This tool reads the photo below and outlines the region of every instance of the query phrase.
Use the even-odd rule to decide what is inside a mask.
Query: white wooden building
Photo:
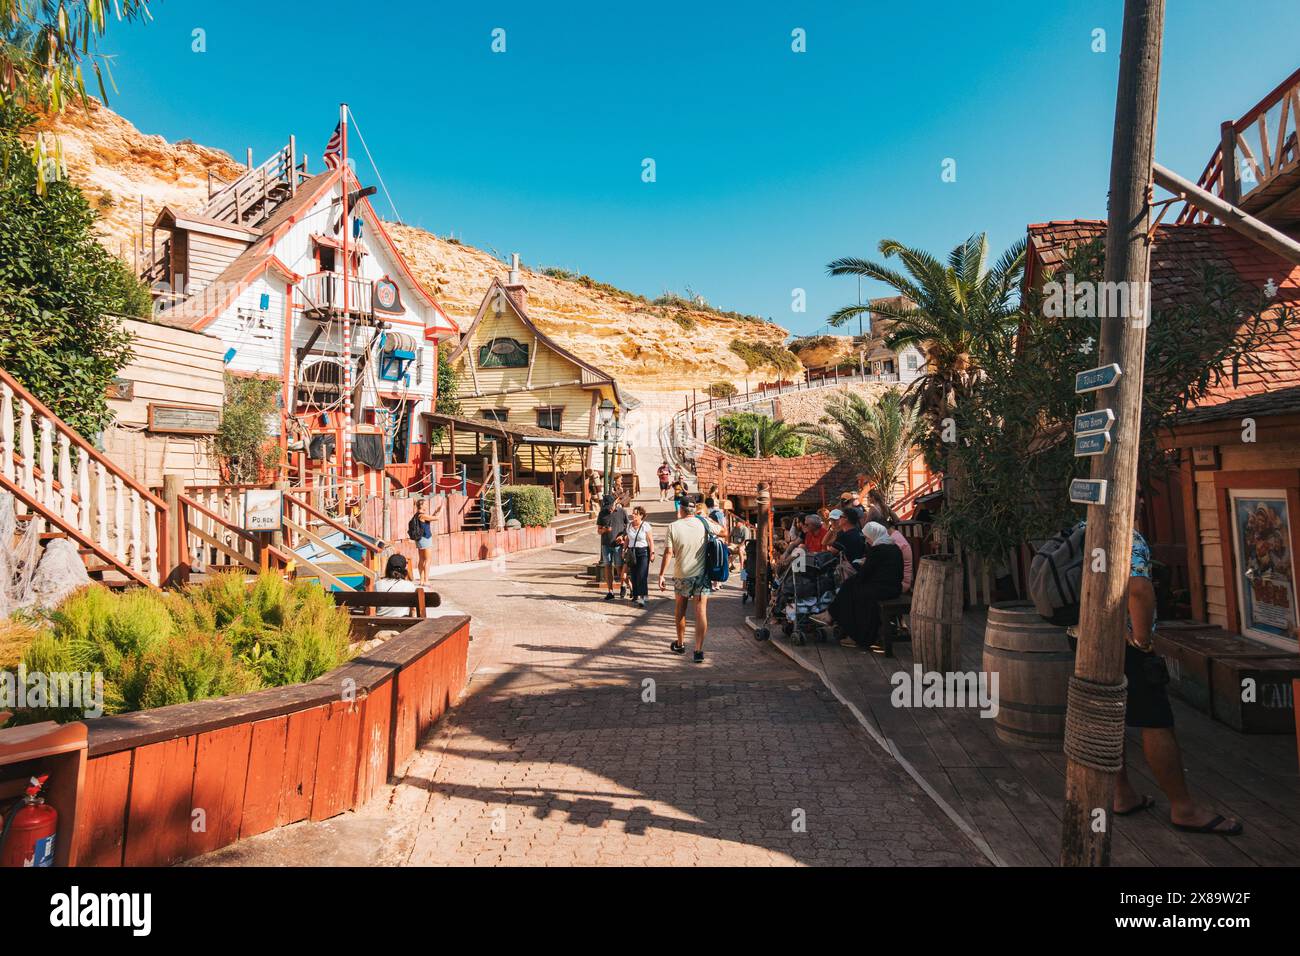
[[[335,168],[309,176],[292,142],[269,160],[213,194],[201,210],[162,209],[155,221],[155,262],[145,276],[155,289],[157,321],[213,335],[222,342],[224,368],[231,373],[280,380],[281,443],[301,478],[308,459],[337,468],[347,401],[345,361],[350,365],[355,474],[371,480],[367,487],[378,491],[377,475],[385,471],[403,486],[420,475],[428,454],[419,425],[421,414],[434,410],[438,342],[458,332],[456,325],[419,284],[395,246],[352,171]],[[350,346],[344,358],[344,315],[350,319]],[[347,289],[343,286],[344,244],[347,248]],[[344,188],[348,190],[348,214],[343,213]]]

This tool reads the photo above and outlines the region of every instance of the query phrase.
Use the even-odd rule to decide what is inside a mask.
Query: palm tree
[[[803,453],[802,441],[791,442],[796,439],[802,439],[804,432],[801,427],[778,421],[768,416],[751,413],[734,414],[720,419],[717,441],[719,447],[734,454],[757,458],[777,456],[788,457]]]
[[[884,343],[890,350],[913,345],[927,357],[924,371],[908,389],[907,404],[920,408],[938,435],[943,420],[979,374],[981,364],[1011,346],[1017,324],[1012,299],[1024,271],[1025,241],[1014,242],[990,269],[988,265],[989,246],[986,233],[970,236],[950,252],[946,265],[928,253],[889,239],[882,240],[878,250],[887,259],[898,258],[905,271],[855,257],[839,258],[827,266],[831,276],[854,275],[885,282],[903,298],[898,303],[854,304],[838,309],[827,321],[836,327],[864,313],[873,312],[888,322]]]
[[[901,392],[891,389],[873,404],[857,392],[844,391],[828,399],[822,423],[816,426],[804,426],[803,432],[809,436],[809,450],[826,454],[852,466],[855,472],[866,477],[882,494],[887,505],[893,506],[893,490],[906,473],[917,446],[929,429],[918,407],[905,405]]]

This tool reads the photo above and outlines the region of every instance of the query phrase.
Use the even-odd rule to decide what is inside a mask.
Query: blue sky
[[[316,167],[342,100],[348,101],[404,220],[504,255],[518,250],[527,265],[566,267],[649,296],[691,288],[719,306],[769,317],[798,333],[817,331],[835,308],[857,299],[856,280],[828,278],[825,263],[842,255],[873,256],[886,236],[942,253],[973,231],[988,231],[996,250],[1022,236],[1027,222],[1104,215],[1122,13],[1121,0],[1074,2],[564,3],[421,4],[374,0],[368,4],[155,0],[154,22],[113,27],[108,44],[119,91],[110,104],[144,131],[264,157],[294,133]],[[1156,158],[1195,179],[1217,142],[1220,121],[1237,118],[1295,68],[1300,5],[1293,0],[1254,0],[1228,21],[1222,0],[1169,0]],[[807,312],[791,311],[795,288],[806,289]],[[657,182],[642,182],[643,159],[655,159]],[[791,51],[794,29],[806,30],[806,53]],[[956,159],[956,182],[941,181],[942,163]],[[505,53],[490,50],[495,28],[505,29]],[[193,52],[193,30],[205,30],[206,52]],[[1097,28],[1106,30],[1106,52],[1091,51]],[[355,149],[363,180],[372,181],[363,155]],[[888,293],[870,283],[864,296]]]

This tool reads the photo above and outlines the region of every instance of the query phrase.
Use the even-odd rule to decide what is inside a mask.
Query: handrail
[[[22,489],[20,485],[0,473],[0,486],[20,500],[28,508],[39,515],[42,519],[50,522],[77,541],[81,546],[86,548],[118,570],[138,583],[148,587],[153,584],[148,578],[133,569],[127,564],[109,553],[88,535],[83,533],[71,522],[49,509],[42,508],[37,501]]]
[[[161,510],[166,511],[167,506],[163,499],[155,495],[118,465],[95,448],[76,431],[64,422],[6,371],[0,367],[0,382],[7,384],[40,415],[50,420],[54,427],[72,443],[87,453],[91,459],[103,465],[116,477],[122,478],[123,482]]]
[[[197,511],[212,520],[225,529],[234,533],[247,542],[260,547],[268,546],[250,532],[231,524],[229,520],[214,512],[198,501],[181,492],[177,497],[178,502]]]
[[[1253,191],[1272,179],[1281,166],[1282,154],[1288,147],[1287,139],[1295,140],[1296,130],[1287,137],[1287,120],[1295,128],[1300,121],[1300,116],[1295,115],[1300,109],[1300,70],[1296,70],[1274,88],[1237,120],[1225,121],[1221,130],[1221,137],[1197,182],[1200,187],[1224,196],[1223,177],[1225,170],[1224,144],[1230,138],[1233,148],[1232,165],[1236,164],[1238,143],[1242,146],[1254,166],[1267,174],[1263,178],[1258,177],[1250,189],[1242,188],[1242,194]],[[1247,142],[1240,138],[1257,123],[1263,138],[1258,145],[1266,150],[1269,146],[1265,121],[1268,111],[1281,102],[1283,107],[1273,148],[1274,156],[1264,155],[1258,163],[1252,155]],[[1209,221],[1215,217],[1186,202],[1176,221],[1180,224]],[[1288,106],[1292,115],[1288,116]]]
[[[378,555],[382,553],[384,548],[373,543],[361,535],[356,530],[343,525],[314,507],[307,502],[285,493],[283,497],[289,503],[302,508],[309,514],[352,539],[373,554]]]

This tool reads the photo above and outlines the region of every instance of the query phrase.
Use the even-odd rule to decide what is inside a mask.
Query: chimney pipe
[[[519,284],[519,253],[512,253],[511,260],[511,264],[508,276],[507,285],[514,286]]]

